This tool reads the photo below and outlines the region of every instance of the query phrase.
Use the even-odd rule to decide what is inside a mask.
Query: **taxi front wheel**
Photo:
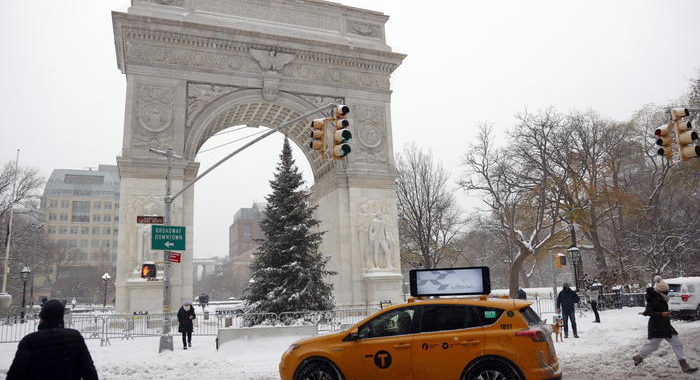
[[[314,359],[302,364],[301,368],[297,372],[293,380],[342,380],[342,378],[336,367],[327,361],[322,359]]]
[[[462,377],[462,380],[522,380],[522,378],[518,372],[508,363],[498,359],[484,359],[473,365],[466,371]]]

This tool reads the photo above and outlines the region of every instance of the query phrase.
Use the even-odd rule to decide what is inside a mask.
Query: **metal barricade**
[[[38,317],[25,315],[24,321],[23,321],[19,312],[15,313],[6,313],[0,317],[0,343],[7,342],[18,342],[26,335],[35,331],[36,331],[38,324]]]
[[[355,308],[323,311],[307,311],[276,313],[258,313],[224,314],[210,315],[206,321],[200,316],[193,321],[194,335],[217,335],[219,329],[226,327],[240,328],[260,326],[307,325],[316,325],[318,331],[337,331],[356,323],[381,309],[378,308]],[[100,339],[101,345],[111,344],[109,339],[133,339],[137,337],[157,336],[161,334],[163,323],[163,314],[132,315],[124,314],[79,314],[70,312],[65,314],[64,321],[65,327],[77,330],[82,334],[85,339]],[[38,324],[38,317],[26,314],[24,324],[19,313],[0,315],[0,343],[9,342],[18,342],[27,334],[36,331]],[[177,334],[178,329],[176,315],[171,313],[171,333]]]

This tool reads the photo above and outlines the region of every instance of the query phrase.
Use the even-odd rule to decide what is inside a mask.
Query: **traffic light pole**
[[[171,285],[170,281],[171,275],[171,265],[169,261],[169,251],[163,250],[163,260],[165,268],[163,278],[163,323],[159,346],[159,353],[168,350],[173,352],[173,338],[171,334]],[[166,194],[164,202],[165,209],[164,212],[164,224],[167,226],[171,225],[171,212],[173,197],[171,196],[172,190],[172,157],[183,159],[185,158],[172,153],[174,151],[170,148],[165,151],[152,148],[149,150],[154,153],[166,156],[167,162],[166,187]]]
[[[164,202],[165,207],[164,224],[167,226],[171,225],[171,210],[173,201],[202,178],[224,162],[261,140],[286,127],[318,112],[324,109],[333,107],[334,103],[330,103],[303,114],[286,122],[246,144],[228,155],[213,165],[200,175],[186,185],[178,192],[172,195],[172,157],[185,160],[185,158],[173,153],[173,149],[169,148],[165,151],[153,148],[148,149],[152,152],[166,157],[167,161],[166,188],[166,194]],[[171,267],[168,250],[163,250],[163,259],[165,267],[163,281],[163,323],[159,346],[159,353],[168,350],[173,352],[173,338],[171,334],[171,285],[170,281],[171,273]]]

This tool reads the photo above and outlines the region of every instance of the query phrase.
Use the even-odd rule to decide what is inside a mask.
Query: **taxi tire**
[[[524,378],[517,369],[517,368],[506,360],[495,357],[488,357],[477,361],[469,366],[462,376],[462,380],[523,380]],[[494,374],[500,374],[501,376],[493,377]]]
[[[342,376],[336,366],[326,359],[320,358],[306,359],[298,368],[294,376],[294,380],[342,380]],[[313,376],[316,371],[318,376]]]

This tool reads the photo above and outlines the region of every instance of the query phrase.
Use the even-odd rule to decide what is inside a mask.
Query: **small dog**
[[[548,325],[551,327],[552,334],[556,335],[555,336],[555,341],[558,342],[561,340],[563,342],[562,332],[563,328],[563,319],[559,316],[554,316],[553,320],[553,324]]]

